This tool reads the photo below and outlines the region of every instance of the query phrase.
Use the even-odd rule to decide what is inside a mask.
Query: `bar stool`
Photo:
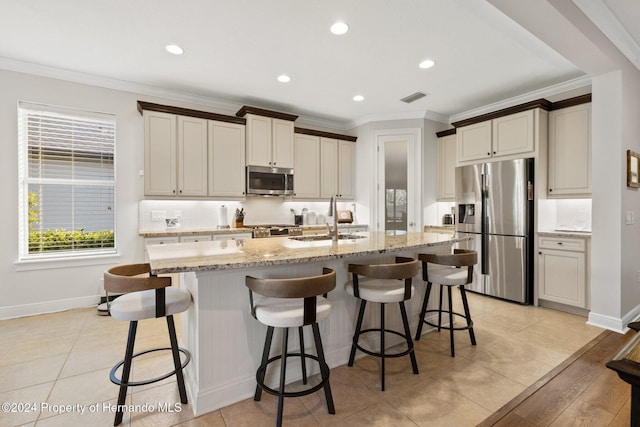
[[[104,288],[107,293],[108,301],[108,292],[119,293],[123,294],[112,301],[109,305],[109,311],[111,316],[116,319],[130,322],[128,337],[124,359],[116,364],[110,372],[110,381],[120,386],[118,401],[118,408],[115,416],[114,427],[122,423],[123,413],[122,409],[125,402],[127,387],[145,385],[163,380],[171,376],[176,375],[181,403],[188,403],[184,381],[183,370],[190,361],[191,355],[187,350],[178,347],[173,315],[184,311],[188,309],[192,301],[191,294],[186,290],[171,287],[171,277],[160,277],[150,274],[150,264],[130,264],[113,267],[104,273]],[[133,358],[144,354],[164,350],[172,350],[174,370],[156,378],[134,382],[129,380],[130,372]],[[157,348],[133,353],[138,320],[166,317],[171,347]],[[121,379],[116,377],[116,371],[123,366]],[[181,363],[180,352],[185,356],[185,361]]]
[[[454,249],[453,254],[419,254],[419,259],[422,263],[423,281],[427,283],[425,295],[420,314],[420,320],[415,339],[419,341],[422,331],[423,323],[438,328],[438,333],[442,329],[448,329],[450,333],[450,348],[451,356],[455,358],[454,330],[468,330],[472,345],[476,345],[476,341],[465,289],[465,285],[470,284],[473,279],[473,267],[477,262],[477,252],[470,250]],[[451,289],[454,285],[459,287],[464,309],[464,315],[453,311]],[[428,303],[433,282],[440,285],[439,309],[427,310]],[[426,314],[432,312],[438,313],[438,324],[431,323],[425,319]],[[442,308],[443,290],[445,286],[447,288],[448,302],[448,310],[444,312]],[[454,327],[454,315],[466,319],[466,326]],[[448,313],[449,319],[449,326],[442,326],[442,312]],[[465,270],[460,267],[467,267]]]
[[[360,308],[352,345],[348,366],[353,366],[355,355],[357,349],[369,355],[381,358],[381,390],[385,391],[385,359],[409,355],[414,375],[419,373],[404,302],[413,296],[414,290],[412,279],[418,272],[420,267],[418,261],[411,258],[396,257],[395,263],[372,265],[349,264],[348,270],[352,275],[352,280],[346,283],[346,292],[360,300]],[[399,303],[404,329],[404,333],[385,328],[385,307],[386,303]],[[367,301],[380,303],[380,327],[362,330],[362,323]],[[394,353],[385,353],[385,333],[391,333],[406,339],[407,346],[406,350]],[[380,352],[375,352],[364,348],[358,344],[360,336],[370,332],[380,332]]]
[[[252,316],[268,327],[260,366],[256,374],[257,383],[254,400],[259,402],[263,390],[278,397],[277,426],[282,426],[284,397],[296,397],[311,394],[323,387],[329,414],[335,414],[335,410],[329,380],[330,371],[325,359],[318,325],[318,321],[330,316],[331,303],[326,298],[327,293],[335,288],[336,274],[334,270],[323,268],[323,275],[310,277],[279,279],[260,279],[246,275],[246,285],[249,289],[250,304]],[[319,365],[322,380],[313,387],[298,391],[286,391],[286,366],[288,357],[301,357],[303,383],[307,384],[305,359],[315,360]],[[264,381],[268,365],[280,359],[280,381],[278,390],[268,387]],[[304,348],[303,326],[311,325],[313,333],[317,356],[306,354]],[[288,353],[288,328],[298,327],[300,342],[300,353]],[[274,328],[282,328],[283,333],[281,354],[270,358],[269,355],[273,336]],[[254,299],[254,293],[258,295]]]

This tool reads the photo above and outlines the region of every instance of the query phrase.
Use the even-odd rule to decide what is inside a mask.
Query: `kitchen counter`
[[[180,243],[148,246],[147,250],[152,270],[159,273],[181,273],[180,285],[191,292],[194,302],[186,312],[181,314],[181,345],[191,352],[192,361],[186,368],[185,378],[190,406],[197,416],[251,397],[255,390],[255,374],[261,358],[265,327],[251,316],[249,308],[249,295],[245,284],[246,276],[280,278],[320,275],[324,266],[336,270],[336,288],[327,295],[332,307],[330,316],[319,323],[327,362],[331,368],[347,364],[357,312],[357,300],[346,293],[344,284],[350,277],[348,270],[348,263],[392,263],[395,256],[416,257],[418,253],[449,253],[453,243],[469,239],[456,239],[449,233],[410,233],[402,235],[388,235],[383,232],[357,233],[366,237],[361,239],[333,241],[298,241],[285,237]],[[419,273],[414,280],[416,294],[405,303],[412,329],[417,327],[424,287]],[[294,382],[301,377],[299,360],[293,359],[287,366],[291,365],[287,378]],[[388,316],[387,329],[403,330],[398,316]],[[316,352],[308,331],[304,345],[311,354]],[[400,338],[392,335],[387,341],[388,346],[400,344]],[[374,327],[375,316],[366,319],[363,328]],[[289,345],[294,352],[300,348],[296,338]],[[313,373],[317,372],[317,366],[311,364],[308,368]]]
[[[231,242],[227,241],[209,241],[155,245],[147,245],[147,252],[153,273],[159,274],[192,271],[210,271],[230,269],[249,268],[285,264],[314,262],[337,258],[361,256],[404,250],[411,250],[426,246],[449,245],[455,242],[467,240],[469,238],[455,238],[447,233],[411,233],[400,235],[389,235],[382,232],[353,233],[354,236],[363,236],[363,238],[339,240],[336,244],[330,240],[314,241],[300,241],[287,237],[239,240]]]
[[[138,234],[143,237],[161,237],[184,236],[213,235],[222,235],[233,234],[252,233],[252,227],[217,229],[219,228],[205,228],[207,227],[197,228],[177,227],[175,228],[153,229],[139,229]],[[304,225],[299,227],[302,228],[303,232],[310,231],[316,231],[319,233],[326,231],[326,225]],[[342,223],[344,224],[338,224],[338,230],[347,230],[355,228],[366,228],[367,224],[356,224]]]
[[[591,231],[567,230],[546,230],[542,231],[538,231],[538,235],[542,236],[555,237],[568,237],[587,238],[591,238]]]

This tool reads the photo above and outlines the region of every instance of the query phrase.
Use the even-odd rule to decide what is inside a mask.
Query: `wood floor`
[[[522,427],[533,426],[576,426],[581,425],[614,427],[630,425],[630,386],[618,377],[616,373],[605,366],[637,332],[631,331],[624,335],[609,331],[605,331],[569,358],[478,425],[480,427],[497,426],[501,427],[514,426]]]

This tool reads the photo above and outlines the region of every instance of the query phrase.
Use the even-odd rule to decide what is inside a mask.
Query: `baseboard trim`
[[[68,310],[93,306],[97,306],[100,303],[101,295],[90,296],[75,298],[37,303],[4,307],[0,307],[0,320],[4,320],[22,317],[31,316]]]

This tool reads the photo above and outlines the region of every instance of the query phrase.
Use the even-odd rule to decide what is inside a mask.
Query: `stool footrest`
[[[405,356],[411,353],[414,349],[413,345],[402,352],[392,353],[387,353],[385,350],[384,357],[387,358],[392,358]],[[365,353],[372,356],[378,357],[382,357],[382,354],[379,352],[375,352],[364,348],[356,342],[355,344],[356,348]],[[397,331],[387,329],[383,329],[385,333],[390,333],[401,337],[406,340],[407,336]],[[374,328],[370,329],[360,330],[360,335],[371,332],[375,332],[380,333],[382,329],[378,328]]]
[[[329,367],[326,363],[322,363],[317,356],[304,353],[304,355],[300,353],[288,353],[284,356],[287,358],[292,357],[300,357],[304,356],[305,359],[311,359],[316,361],[319,365],[321,372],[321,377],[324,377],[319,383],[306,389],[293,392],[284,392],[282,393],[267,386],[261,378],[265,378],[267,366],[271,363],[281,359],[283,355],[274,356],[267,361],[265,366],[258,369],[256,376],[257,383],[260,388],[266,392],[272,395],[286,397],[299,397],[313,393],[324,387],[329,380],[330,371]]]
[[[146,380],[126,383],[125,386],[138,386],[145,385],[161,381],[174,375],[178,371],[174,370],[171,372],[155,378]],[[111,382],[117,385],[121,385],[123,384],[120,378],[115,375],[117,369],[124,365],[125,361],[124,358],[112,368],[109,375]],[[132,359],[138,356],[153,352],[162,351],[171,351],[172,347],[165,347],[161,348],[157,348],[146,350],[133,354]],[[191,356],[188,350],[182,348],[178,348],[178,351],[186,356],[186,358],[181,367],[182,371],[187,366],[191,359]]]
[[[452,325],[448,326],[440,326],[431,322],[426,320],[422,322],[433,327],[448,330],[468,330],[473,328],[473,321],[469,319],[469,325],[462,326],[458,327],[452,327]],[[444,310],[441,311],[436,309],[425,310],[425,315],[428,313],[439,313],[449,315],[449,312]],[[463,314],[455,312],[450,313],[455,316],[458,316],[466,320],[468,318]]]

